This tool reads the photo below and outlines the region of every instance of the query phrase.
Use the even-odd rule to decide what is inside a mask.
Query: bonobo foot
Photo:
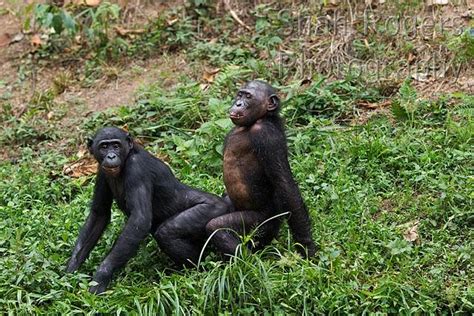
[[[310,242],[303,245],[298,243],[295,246],[295,247],[298,253],[304,258],[313,258],[317,250],[317,247],[314,242]]]
[[[97,284],[92,286],[89,288],[89,292],[95,294],[100,294],[104,292],[106,290],[112,279],[112,274],[102,270],[98,270],[95,275],[93,279]]]

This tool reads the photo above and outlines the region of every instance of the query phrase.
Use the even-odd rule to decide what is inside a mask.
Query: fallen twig
[[[249,31],[251,31],[251,28],[242,21],[238,16],[235,11],[231,8],[230,4],[230,0],[224,0],[224,1],[226,8],[234,19],[238,23]]]

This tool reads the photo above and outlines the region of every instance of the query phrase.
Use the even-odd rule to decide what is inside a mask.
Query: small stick
[[[231,15],[238,23],[249,31],[251,31],[251,28],[244,23],[238,16],[234,10],[233,11],[230,5],[230,1],[228,0],[224,0],[225,5],[227,9]]]

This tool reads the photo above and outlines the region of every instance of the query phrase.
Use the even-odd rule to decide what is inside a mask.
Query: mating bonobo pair
[[[98,131],[93,140],[88,143],[89,149],[100,165],[97,177],[90,213],[80,233],[67,268],[68,273],[77,270],[87,257],[109,222],[111,214],[111,205],[114,199],[128,219],[112,249],[100,265],[94,276],[95,285],[90,288],[91,293],[100,293],[105,291],[112,278],[113,273],[125,265],[136,252],[140,242],[151,233],[163,251],[178,265],[191,265],[197,263],[201,250],[209,236],[215,249],[224,254],[233,255],[240,241],[236,233],[242,234],[260,226],[254,240],[256,247],[261,248],[277,236],[282,219],[278,214],[289,213],[288,223],[300,253],[305,256],[314,256],[315,246],[311,234],[311,225],[308,213],[292,175],[288,161],[286,141],[282,121],[278,114],[280,102],[273,87],[263,81],[251,81],[240,89],[230,110],[230,118],[236,126],[226,137],[224,151],[224,179],[227,195],[224,199],[189,187],[177,180],[166,165],[134,142],[128,133],[118,128],[104,128]]]

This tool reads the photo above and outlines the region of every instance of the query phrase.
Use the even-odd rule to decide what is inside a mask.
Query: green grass
[[[254,314],[308,314],[381,312],[386,313],[460,313],[474,310],[473,227],[473,143],[472,96],[458,95],[431,102],[420,102],[408,118],[403,116],[394,121],[385,116],[376,116],[363,126],[336,125],[333,119],[323,119],[309,112],[303,116],[304,125],[297,120],[289,121],[288,132],[291,165],[311,213],[314,238],[321,249],[313,260],[304,260],[295,255],[287,227],[283,229],[278,241],[261,253],[243,255],[228,264],[220,262],[214,254],[208,257],[199,269],[176,271],[170,269],[170,261],[158,250],[154,241],[149,238],[137,255],[115,279],[108,294],[96,297],[87,292],[90,276],[117,236],[125,218],[118,212],[114,212],[113,224],[78,274],[64,274],[65,264],[87,212],[93,184],[91,179],[72,180],[60,174],[68,158],[48,148],[38,152],[23,146],[20,159],[13,163],[5,161],[0,164],[0,267],[0,305],[3,312],[20,313],[119,313],[125,311],[147,314]],[[189,82],[166,94],[155,87],[145,87],[135,107],[112,110],[86,122],[85,126],[89,133],[106,121],[126,124],[146,140],[151,151],[166,156],[179,178],[188,184],[216,193],[223,193],[219,145],[230,126],[226,121],[224,111],[230,99],[217,98],[218,89],[204,93]],[[406,241],[402,234],[419,220],[417,242]],[[404,105],[410,91],[405,86],[394,104]],[[191,128],[185,128],[189,122],[196,122]],[[179,118],[169,126],[172,117]],[[291,84],[281,89],[291,90]],[[164,112],[155,113],[159,106]]]
[[[94,59],[116,47],[118,55],[145,56],[162,49],[183,54],[192,69],[208,64],[221,69],[211,85],[202,90],[201,75],[177,78],[176,87],[164,89],[159,83],[146,85],[138,92],[135,104],[96,113],[85,119],[77,116],[72,123],[81,132],[73,133],[60,127],[68,105],[56,103],[53,89],[37,94],[21,117],[14,116],[7,98],[0,108],[0,118],[4,128],[0,136],[0,146],[14,150],[13,159],[0,161],[0,314],[78,314],[211,315],[386,314],[468,314],[474,312],[474,164],[474,97],[458,92],[430,100],[420,97],[410,81],[367,84],[365,77],[330,80],[314,74],[304,87],[294,66],[280,72],[269,60],[276,59],[280,42],[289,40],[280,31],[290,20],[268,6],[257,6],[250,17],[256,23],[251,38],[235,31],[235,21],[228,16],[217,16],[209,1],[190,1],[187,8],[191,16],[168,26],[165,22],[175,15],[168,12],[147,27],[149,31],[137,38],[123,51],[110,40],[85,67],[96,70]],[[314,238],[319,248],[315,258],[305,261],[295,254],[288,227],[284,226],[278,239],[263,251],[255,254],[244,253],[228,263],[221,262],[215,254],[208,255],[199,268],[177,271],[151,238],[144,242],[138,253],[116,277],[107,293],[98,297],[88,293],[90,278],[122,229],[125,217],[114,207],[112,223],[78,274],[65,274],[64,269],[79,230],[87,215],[93,187],[93,177],[72,179],[62,174],[62,167],[76,157],[64,154],[78,150],[75,145],[103,125],[125,126],[146,144],[146,148],[169,163],[179,179],[188,184],[213,193],[222,194],[222,143],[232,125],[226,113],[236,89],[245,81],[256,78],[268,80],[281,91],[292,169],[311,214]],[[362,59],[377,56],[399,60],[400,53],[392,48],[386,51],[384,42],[374,36],[367,44],[354,40],[355,56]],[[381,111],[362,125],[352,124],[363,110],[359,104],[386,104],[389,97],[391,111]],[[450,42],[460,62],[470,62],[468,37],[464,36]],[[420,1],[402,1],[395,9],[399,11],[409,10]],[[403,235],[416,225],[418,237],[408,242]],[[210,26],[197,35],[194,23],[198,20]],[[295,50],[305,38],[284,44]],[[47,118],[52,109],[57,117]]]

